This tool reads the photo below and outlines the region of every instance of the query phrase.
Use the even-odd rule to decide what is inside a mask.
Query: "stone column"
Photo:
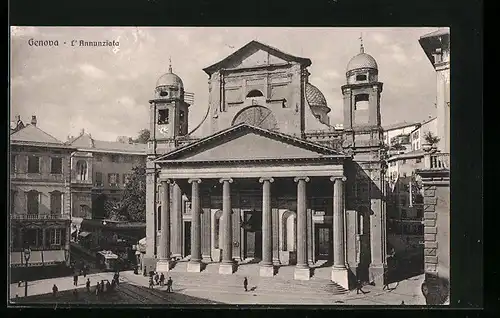
[[[381,170],[377,169],[372,172],[372,182],[370,191],[372,194],[371,200],[370,231],[370,240],[371,262],[369,266],[369,281],[377,286],[383,286],[385,281],[387,263],[386,262],[386,236],[385,232],[386,222],[385,218],[386,212],[386,206],[384,194],[384,188],[383,175]],[[373,195],[374,192],[377,195]]]
[[[333,242],[334,262],[331,275],[331,280],[335,282],[346,289],[349,289],[348,278],[348,273],[345,262],[344,226],[344,189],[343,185],[346,180],[345,176],[334,176],[329,179],[334,183],[333,196]]]
[[[307,205],[306,184],[310,181],[309,177],[297,177],[293,180],[297,183],[297,236],[296,240],[297,244],[297,262],[294,274],[294,278],[297,280],[310,280],[310,269],[308,265],[307,258]]]
[[[201,179],[189,179],[188,182],[191,183],[192,189],[192,200],[191,198],[192,205],[191,212],[192,216],[191,239],[191,258],[187,266],[187,272],[201,272],[202,268],[201,256],[201,212],[200,195],[199,184],[201,183]]]
[[[172,267],[170,245],[170,180],[161,180],[161,233],[160,238],[159,259],[156,265],[156,272],[168,272]]]
[[[222,224],[224,236],[223,235],[222,254],[222,262],[219,267],[219,274],[233,274],[235,269],[235,264],[233,260],[232,253],[232,217],[231,194],[231,190],[230,185],[234,180],[230,178],[223,178],[219,180],[223,185],[223,224]]]
[[[182,203],[183,205],[182,196],[182,191],[178,183],[176,182],[172,185],[173,189],[172,194],[172,222],[172,256],[176,258],[182,258],[182,238],[183,240],[182,231]]]
[[[274,276],[274,271],[272,249],[273,245],[272,244],[273,240],[272,235],[272,217],[271,194],[271,184],[275,180],[272,178],[262,178],[258,181],[263,184],[262,191],[263,189],[262,206],[262,260],[260,264],[260,276],[270,277]]]

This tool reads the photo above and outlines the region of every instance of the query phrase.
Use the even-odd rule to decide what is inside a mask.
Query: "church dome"
[[[313,85],[307,82],[305,90],[306,99],[310,106],[314,106],[327,107],[327,103],[325,98],[321,91],[318,88]]]
[[[350,60],[347,66],[347,72],[358,69],[367,68],[378,70],[378,66],[375,59],[370,55],[363,52],[361,52]]]
[[[183,83],[180,77],[175,74],[171,72],[169,72],[164,74],[157,80],[156,87],[163,86],[176,86],[180,88],[183,88]]]

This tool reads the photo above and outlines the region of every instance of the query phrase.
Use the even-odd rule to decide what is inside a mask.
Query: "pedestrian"
[[[248,281],[247,277],[244,277],[243,285],[244,287],[245,292],[249,291],[248,290],[247,287],[248,289]]]
[[[156,285],[159,285],[159,277],[158,273],[155,273],[154,278]]]
[[[173,292],[172,285],[173,285],[173,281],[171,277],[170,276],[167,282],[167,292]]]
[[[153,278],[154,277],[150,276],[149,281],[149,288],[153,289],[154,287],[154,283]]]
[[[86,263],[83,268],[83,275],[85,279],[88,272],[88,266]]]
[[[52,295],[55,297],[56,296],[58,291],[58,288],[55,283],[52,288]]]
[[[104,280],[101,280],[101,292],[104,293],[106,291],[105,288]]]
[[[163,286],[165,281],[165,277],[163,273],[161,273],[160,277],[159,281],[160,279],[160,286]]]
[[[74,286],[76,286],[78,285],[78,275],[76,272],[73,278],[74,284]]]
[[[99,297],[100,289],[100,284],[101,283],[97,282],[95,291],[95,295],[98,297]]]
[[[23,281],[21,280],[19,280],[18,283],[18,287],[21,287],[21,285]]]
[[[107,281],[106,284],[106,291],[109,292],[111,291],[111,285],[109,281]]]
[[[90,293],[90,287],[91,285],[90,280],[91,279],[87,278],[86,287],[88,293]]]
[[[119,271],[117,271],[116,276],[116,284],[119,285],[119,279],[120,275]]]
[[[402,300],[401,305],[405,305],[404,300],[403,302]]]
[[[73,294],[76,300],[77,298],[78,300],[78,290],[76,288],[73,290]]]
[[[361,292],[364,294],[367,292],[365,291],[363,291],[362,288],[362,283],[358,278],[357,282],[356,291],[358,295],[360,291]]]

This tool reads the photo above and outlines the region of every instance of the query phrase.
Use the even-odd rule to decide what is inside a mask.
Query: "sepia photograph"
[[[149,305],[256,305],[403,306],[449,305],[453,296],[450,279],[450,27],[61,27],[11,26],[10,31],[10,116],[9,155],[8,294],[10,306],[102,306],[108,304]]]

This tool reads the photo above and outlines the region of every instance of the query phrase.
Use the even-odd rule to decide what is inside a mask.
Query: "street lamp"
[[[27,296],[28,286],[28,278],[27,280],[28,275],[27,274],[28,262],[30,258],[31,251],[32,250],[28,247],[24,249],[24,253],[25,263],[26,271],[25,288],[25,297]]]

